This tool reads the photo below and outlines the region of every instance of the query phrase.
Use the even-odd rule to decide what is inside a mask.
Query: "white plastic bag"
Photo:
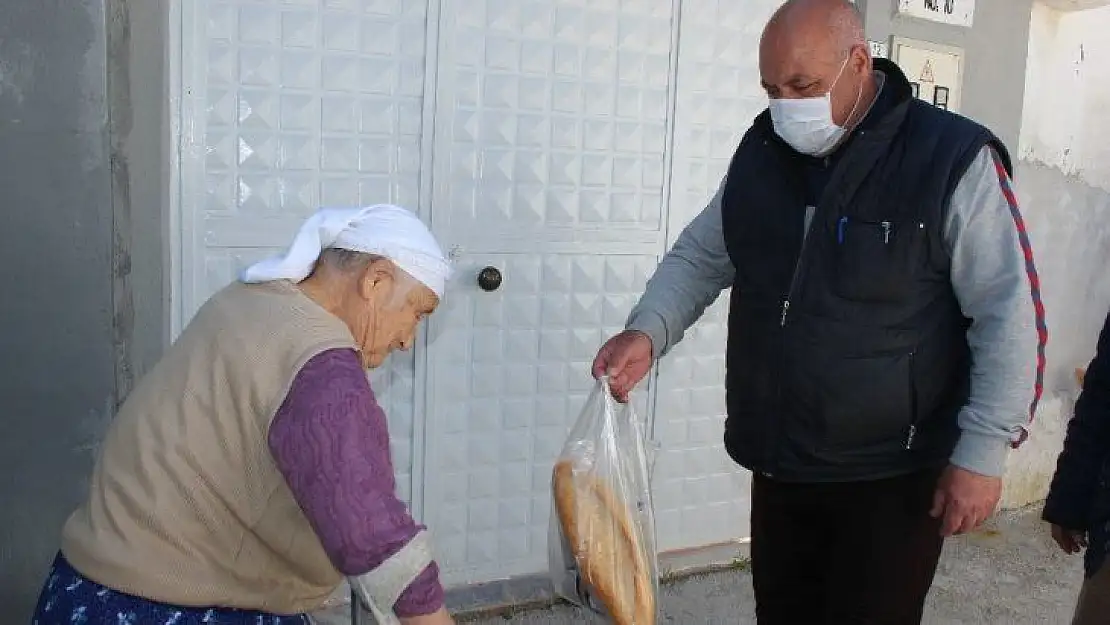
[[[595,387],[577,421],[571,430],[553,469],[552,486],[553,501],[549,547],[550,574],[557,593],[571,602],[591,610],[617,625],[655,625],[658,609],[659,581],[654,515],[650,486],[651,464],[643,425],[629,404],[620,404],[612,398],[607,380],[602,378]]]

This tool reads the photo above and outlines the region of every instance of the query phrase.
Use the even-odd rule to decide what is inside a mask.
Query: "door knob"
[[[480,271],[477,278],[478,285],[483,291],[490,292],[497,290],[501,285],[503,280],[501,272],[495,267],[487,266]]]

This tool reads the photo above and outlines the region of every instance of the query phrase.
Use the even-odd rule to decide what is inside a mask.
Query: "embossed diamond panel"
[[[654,255],[553,254],[473,254],[458,266],[461,277],[451,287],[448,306],[432,317],[433,349],[429,363],[434,399],[427,455],[427,490],[429,494],[427,523],[434,529],[437,553],[446,578],[456,584],[545,571],[550,501],[549,474],[567,433],[593,386],[589,365],[604,337],[619,330],[657,260]],[[498,267],[505,279],[497,292],[480,291],[473,277],[485,266]],[[645,393],[638,395],[635,406],[645,411]]]
[[[429,356],[431,411],[435,429],[427,448],[427,506],[445,576],[453,584],[545,571],[551,465],[591,386],[589,366],[603,340],[620,329],[665,243],[665,150],[670,129],[668,94],[674,87],[669,63],[675,22],[670,0],[443,0],[440,35],[432,218],[437,233],[458,250],[462,265],[452,303],[436,320]],[[506,282],[499,292],[479,292],[474,278],[484,262],[503,268]],[[649,390],[638,399],[646,410]]]
[[[661,450],[655,474],[655,499],[660,547],[666,550],[734,540],[749,535],[750,475],[729,460],[722,443],[724,414],[724,356],[728,295],[727,290],[659,366],[655,419]],[[739,140],[767,101],[759,86],[758,43],[762,26],[781,2],[777,0],[683,0],[679,53],[672,196],[670,204],[670,231],[672,240],[715,193]]]
[[[184,153],[182,168],[181,322],[186,322],[205,299],[230,281],[243,266],[285,246],[302,219],[320,206],[394,202],[417,209],[420,189],[423,92],[425,65],[426,0],[191,0],[183,5]],[[374,386],[389,415],[399,489],[408,500],[412,490],[414,358],[400,353],[373,375]]]
[[[672,7],[670,0],[444,0],[444,35],[450,47],[443,50],[440,76],[441,117],[452,125],[451,137],[440,145],[449,159],[442,182],[451,186],[452,209],[435,213],[436,223],[456,231],[537,230],[564,227],[614,227],[660,230],[663,224],[663,192]]]

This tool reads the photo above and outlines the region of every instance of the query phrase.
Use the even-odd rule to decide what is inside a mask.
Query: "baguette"
[[[656,599],[645,547],[635,531],[632,513],[616,495],[611,487],[595,475],[575,475],[572,464],[568,461],[560,461],[554,466],[552,483],[558,518],[581,575],[604,606],[615,625],[655,625]]]

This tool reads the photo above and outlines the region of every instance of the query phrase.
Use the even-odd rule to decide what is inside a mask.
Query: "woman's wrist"
[[[445,607],[441,607],[438,611],[426,615],[406,617],[400,617],[399,619],[403,625],[455,625],[455,622]]]

